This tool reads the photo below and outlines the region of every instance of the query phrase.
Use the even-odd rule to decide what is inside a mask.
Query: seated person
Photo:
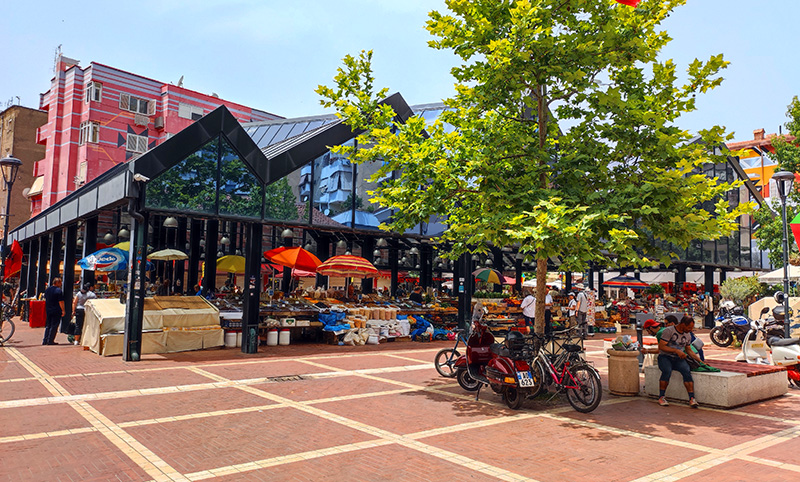
[[[665,397],[665,393],[673,370],[677,370],[682,374],[684,383],[689,397],[689,407],[697,408],[698,404],[694,396],[693,381],[689,365],[686,360],[689,356],[701,363],[700,358],[691,350],[691,330],[695,321],[690,317],[685,315],[676,325],[665,328],[660,332],[659,345],[658,365],[661,371],[661,376],[659,382],[659,405],[664,406],[669,405]]]

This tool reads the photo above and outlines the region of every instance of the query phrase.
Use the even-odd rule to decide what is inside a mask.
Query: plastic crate
[[[234,320],[222,319],[220,323],[221,327],[225,329],[241,329],[243,325],[241,320]]]

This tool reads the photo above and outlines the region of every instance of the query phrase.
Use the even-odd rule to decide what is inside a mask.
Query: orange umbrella
[[[326,276],[334,276],[349,277],[366,278],[377,277],[379,273],[377,269],[372,263],[361,257],[350,255],[338,255],[330,258],[317,267],[316,272]]]
[[[265,252],[264,256],[272,262],[286,267],[299,269],[307,271],[315,272],[321,261],[315,255],[301,247],[288,248],[284,247],[279,247]]]

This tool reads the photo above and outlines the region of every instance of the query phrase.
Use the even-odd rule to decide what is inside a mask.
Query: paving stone
[[[0,401],[18,400],[47,397],[53,395],[44,387],[40,381],[34,380],[28,380],[26,381],[21,381],[7,382],[0,384]]]
[[[290,360],[275,360],[258,363],[230,364],[218,366],[207,366],[202,368],[204,370],[231,380],[238,380],[258,378],[299,375],[324,372],[329,370],[308,364]]]
[[[84,394],[143,389],[149,388],[211,383],[215,381],[209,377],[195,373],[186,369],[176,369],[174,370],[142,371],[132,371],[122,373],[87,375],[81,377],[59,378],[58,382],[71,394]]]
[[[0,408],[0,438],[23,435],[91,427],[89,422],[66,403],[51,404],[26,407]]]
[[[732,460],[699,472],[681,479],[684,482],[717,482],[721,481],[732,482],[751,482],[755,480],[759,482],[785,482],[798,479],[798,473],[767,465],[739,460]]]

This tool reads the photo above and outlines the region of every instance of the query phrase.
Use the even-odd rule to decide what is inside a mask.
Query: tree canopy
[[[701,142],[689,142],[694,136],[674,124],[679,115],[695,109],[695,96],[719,85],[727,62],[719,55],[689,64],[682,86],[673,60],[658,61],[658,53],[670,39],[658,26],[683,0],[643,0],[636,9],[608,0],[446,0],[448,12],[430,11],[427,28],[434,37],[429,46],[454,52],[462,62],[452,69],[456,94],[444,101],[448,109],[432,124],[417,116],[397,124],[392,108],[380,102],[389,90],[376,88],[371,68],[372,51],[345,57],[331,87],[319,86],[323,106],[333,107],[355,131],[365,131],[358,137],[358,151],[346,146],[336,148],[358,163],[380,159],[385,163],[374,179],[395,171],[399,174],[377,186],[372,200],[395,210],[387,229],[401,232],[434,216],[446,216],[449,227],[440,237],[452,258],[464,252],[485,251],[488,245],[519,245],[522,252],[537,262],[537,333],[542,331],[547,258],[558,255],[565,270],[583,271],[587,262],[624,266],[668,263],[675,254],[664,248],[670,243],[684,248],[693,239],[712,239],[730,234],[747,204],[731,208],[723,195],[738,184],[707,178],[700,170],[704,163],[725,161],[709,152],[726,138],[725,129],[715,125],[699,133]],[[711,213],[701,207],[707,200],[715,203]]]

